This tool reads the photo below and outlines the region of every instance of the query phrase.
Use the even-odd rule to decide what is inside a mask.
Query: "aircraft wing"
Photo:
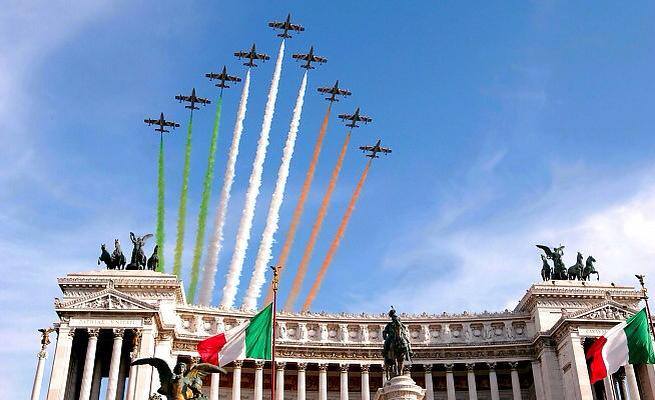
[[[242,51],[238,51],[240,52],[235,52],[234,54],[236,57],[243,58],[247,57],[249,54],[249,53]]]
[[[164,126],[178,127],[181,126],[177,123],[169,121],[164,121]],[[156,121],[157,123],[160,121]]]
[[[333,93],[332,88],[318,88],[317,90],[322,93]]]
[[[159,122],[158,120],[150,119],[144,119],[144,122],[150,125],[155,124]]]
[[[268,60],[271,58],[268,55],[264,54],[256,54],[256,58],[259,59],[264,60]]]
[[[322,57],[318,56],[313,56],[312,61],[314,62],[325,63],[327,62],[327,58]]]
[[[339,89],[339,94],[346,96],[348,96],[352,94],[350,91],[343,89]]]
[[[305,29],[305,28],[299,25],[294,24],[290,24],[289,27],[290,30],[299,31],[304,31]]]
[[[392,152],[392,150],[387,148],[381,147],[379,150],[379,151],[387,154]]]
[[[300,60],[309,60],[309,55],[307,54],[294,54],[293,53],[292,58]]]
[[[373,151],[374,149],[374,147],[372,146],[360,146],[359,149],[363,151]]]
[[[372,120],[373,119],[367,116],[364,116],[360,115],[359,118],[359,120],[368,123],[366,122],[371,122]]]
[[[338,118],[346,120],[354,120],[354,116],[353,115],[345,114],[340,114],[339,113]]]
[[[269,22],[268,25],[269,27],[276,28],[282,28],[282,30],[285,26],[285,23],[283,22]]]

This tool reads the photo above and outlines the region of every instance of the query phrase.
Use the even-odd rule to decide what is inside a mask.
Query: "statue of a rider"
[[[388,380],[403,373],[404,361],[411,361],[412,351],[407,327],[401,322],[397,315],[395,310],[392,306],[388,314],[391,320],[385,327],[383,331],[384,346],[383,351],[385,373]]]

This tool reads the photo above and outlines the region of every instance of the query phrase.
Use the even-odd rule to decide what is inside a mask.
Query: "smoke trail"
[[[292,284],[292,286],[284,307],[284,311],[291,311],[301,288],[307,269],[314,248],[324,220],[327,213],[328,206],[335,188],[347,149],[351,134],[349,131],[343,144],[336,164],[331,176],[326,193],[323,198],[315,221],[312,227],[309,240],[304,251],[302,258]]]
[[[303,106],[304,98],[307,82],[307,72],[305,72],[297,97],[289,130],[283,153],[281,164],[278,171],[278,175],[268,212],[265,228],[263,232],[249,286],[243,301],[243,307],[248,310],[256,308],[257,302],[260,295],[261,289],[265,281],[265,274],[269,260],[270,262],[274,236],[278,229],[279,217],[279,213],[284,197],[284,193],[289,173],[290,165],[294,150]]]
[[[157,269],[158,272],[164,272],[164,245],[165,237],[164,226],[165,208],[164,204],[165,188],[164,159],[164,149],[163,132],[160,136],[160,141],[158,163],[158,199],[157,216],[156,239],[158,250],[158,255],[159,263]]]
[[[219,255],[222,247],[223,233],[231,190],[234,181],[236,160],[238,155],[241,136],[243,129],[243,122],[245,118],[248,98],[249,94],[250,76],[250,69],[248,69],[245,79],[238,108],[231,146],[229,151],[223,185],[220,196],[219,204],[216,211],[212,236],[208,244],[206,259],[204,265],[203,279],[199,293],[199,304],[205,305],[209,305],[214,287],[216,270]]]
[[[212,190],[212,186],[214,173],[215,155],[222,108],[222,93],[217,102],[216,112],[210,144],[207,168],[203,182],[203,189],[199,211],[196,238],[192,266],[190,284],[189,284],[187,301],[193,304],[195,297],[195,293],[198,281],[200,263],[204,241],[209,202]]]
[[[358,182],[355,190],[351,198],[346,211],[342,219],[335,236],[321,265],[320,269],[307,297],[302,308],[302,311],[307,311],[311,305],[317,294],[327,270],[334,256],[342,238],[357,201],[373,160],[371,158],[368,162]]]
[[[286,265],[290,251],[294,241],[296,232],[301,218],[315,172],[322,146],[323,140],[327,130],[332,103],[329,103],[328,107],[321,125],[317,139],[313,149],[312,158],[303,183],[298,201],[294,209],[289,229],[287,232],[280,255],[276,264],[279,268],[280,274]],[[269,286],[268,294],[263,304],[267,304],[273,300],[273,295],[272,288]]]
[[[179,277],[181,273],[181,259],[183,250],[186,215],[186,208],[188,192],[188,184],[190,169],[191,146],[192,140],[192,132],[193,110],[191,110],[188,126],[186,141],[184,166],[183,169],[183,177],[178,214],[176,246],[174,256],[174,264],[173,273]]]
[[[264,161],[268,144],[271,125],[274,113],[284,53],[285,44],[284,39],[280,46],[265,108],[263,121],[252,170],[246,195],[245,204],[237,233],[235,246],[229,269],[227,274],[221,302],[221,306],[229,308],[233,306],[239,284],[241,272],[250,236],[257,198],[259,194]]]

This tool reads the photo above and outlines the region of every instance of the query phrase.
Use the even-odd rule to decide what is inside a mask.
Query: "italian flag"
[[[650,333],[646,310],[643,309],[624,322],[610,329],[607,333],[596,340],[587,351],[586,356],[589,363],[591,384],[614,373],[622,366],[628,364],[655,364],[655,354],[653,350],[653,343]]]
[[[202,362],[211,363],[215,365],[224,366],[236,360],[248,358],[270,360],[271,358],[272,336],[272,303],[265,308],[248,321],[231,329],[228,331],[206,339],[198,343],[197,350],[201,357]]]

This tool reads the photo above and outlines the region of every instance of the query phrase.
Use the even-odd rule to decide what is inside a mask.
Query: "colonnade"
[[[339,400],[354,400],[349,391],[349,375],[352,370],[360,373],[360,391],[357,399],[366,400],[371,400],[371,389],[369,373],[371,366],[380,364],[350,363],[310,363],[302,362],[276,362],[276,400],[284,400],[286,395],[292,399],[303,400],[307,399],[306,375],[307,367],[312,364],[318,371],[318,400],[328,400],[328,370],[331,365],[338,366],[339,380]],[[476,375],[483,373],[488,374],[491,400],[500,400],[500,393],[496,370],[500,363],[494,362],[465,364],[468,387],[468,400],[478,400],[478,390],[476,382]],[[237,361],[232,364],[232,385],[230,398],[234,400],[242,398],[242,377],[244,365],[244,361]],[[253,400],[262,400],[267,397],[264,393],[264,373],[265,363],[261,361],[256,361],[254,367],[254,377]],[[416,372],[420,367],[424,377],[426,393],[425,400],[434,400],[433,371],[437,364],[415,364],[411,366]],[[438,364],[445,369],[446,389],[446,400],[456,400],[455,375],[456,364],[452,363]],[[509,367],[511,380],[512,400],[523,400],[518,371],[518,362],[503,362],[503,367]],[[297,384],[294,393],[285,392],[285,377],[288,363],[296,366]],[[209,400],[218,400],[220,380],[217,373],[211,379]],[[532,371],[536,386],[537,379],[542,386],[541,377]],[[480,363],[487,369],[475,369]],[[544,399],[543,394],[535,396],[539,400]],[[383,385],[385,380],[383,375]]]

